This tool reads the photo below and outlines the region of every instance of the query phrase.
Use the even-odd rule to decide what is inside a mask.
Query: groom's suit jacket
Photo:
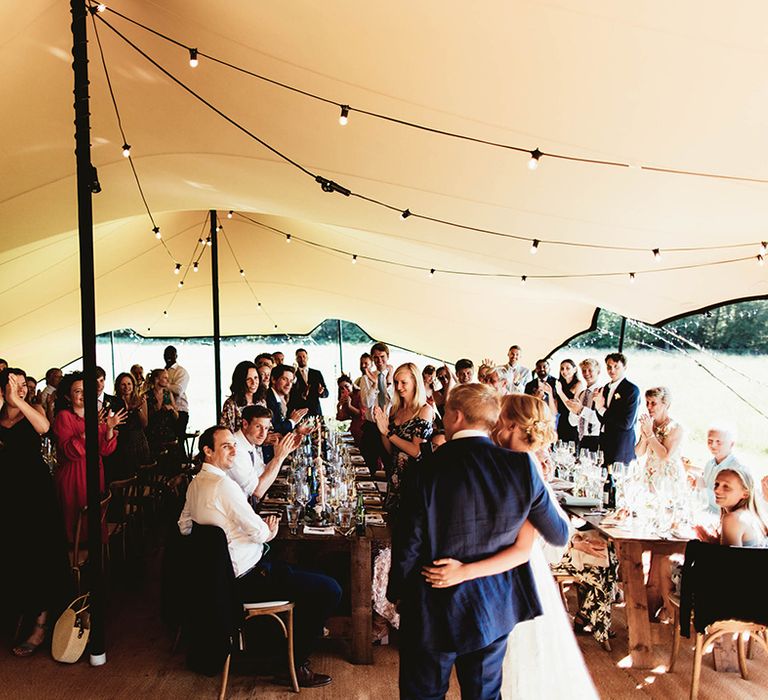
[[[392,564],[387,596],[391,601],[400,600],[402,641],[425,649],[463,654],[480,649],[510,632],[517,623],[541,614],[540,602],[528,563],[498,575],[471,580],[450,588],[432,588],[421,575],[421,568],[437,559],[448,557],[467,562],[485,559],[514,543],[524,522],[529,519],[543,537],[552,544],[563,545],[568,541],[568,524],[558,512],[530,457],[524,453],[515,453],[495,445],[487,437],[467,437],[445,443],[431,458],[411,469],[411,480],[403,483],[401,509],[393,537]]]
[[[604,464],[608,465],[617,462],[629,463],[635,459],[635,454],[634,450],[636,441],[635,425],[640,404],[640,391],[636,385],[624,378],[617,386],[610,404],[602,415],[596,414],[602,425],[600,440],[600,447],[604,453]],[[607,386],[602,390],[607,401],[609,391]]]

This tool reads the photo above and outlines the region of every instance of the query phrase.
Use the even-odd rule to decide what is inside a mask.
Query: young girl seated
[[[755,498],[755,484],[750,474],[745,470],[728,468],[720,471],[715,478],[714,491],[715,501],[720,510],[720,531],[712,534],[699,525],[696,529],[699,539],[728,546],[768,547],[768,527],[757,508]]]

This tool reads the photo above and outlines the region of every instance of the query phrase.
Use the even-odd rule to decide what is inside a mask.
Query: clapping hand
[[[593,406],[595,410],[600,411],[605,409],[606,402],[605,395],[602,390],[596,391],[593,396]]]
[[[706,542],[712,544],[719,544],[720,540],[716,533],[711,532],[701,525],[697,525],[693,527],[696,535],[701,541]]]
[[[308,408],[303,408],[299,409],[296,409],[291,412],[289,416],[289,420],[294,421],[292,422],[297,423],[301,421],[308,412]]]
[[[107,428],[111,430],[124,423],[127,419],[127,411],[123,408],[116,412],[111,411],[108,413],[103,409],[101,409],[99,417],[100,421],[106,422]]]
[[[299,446],[303,437],[301,434],[294,432],[289,432],[280,439],[275,448],[275,456],[280,460],[284,459]]]
[[[272,540],[277,535],[279,527],[279,516],[275,515],[266,515],[263,520],[269,529],[270,533],[269,540]]]
[[[432,587],[436,587],[445,588],[454,586],[459,584],[466,580],[464,573],[464,564],[457,560],[450,558],[444,558],[433,561],[432,566],[427,566],[423,567],[421,573]]]
[[[273,446],[277,445],[281,438],[280,433],[270,430],[268,434],[264,444],[267,446]]]
[[[386,414],[380,406],[376,405],[373,410],[373,417],[378,429],[381,434],[386,435],[388,431],[388,418]]]
[[[568,399],[564,399],[564,403],[569,410],[571,412],[575,414],[580,414],[582,409],[582,405],[579,401],[572,399]]]
[[[20,395],[21,387],[26,387],[26,382],[21,376],[14,374],[8,374],[7,397],[6,397],[8,405],[15,408],[19,407],[23,403],[24,399]]]
[[[649,415],[643,413],[639,418],[640,427],[642,435],[646,438],[650,438],[653,433],[653,422]]]

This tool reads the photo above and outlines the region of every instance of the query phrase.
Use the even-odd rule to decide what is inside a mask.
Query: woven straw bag
[[[84,594],[73,601],[64,611],[59,618],[54,628],[52,640],[52,655],[55,660],[65,663],[74,663],[78,661],[84,652],[88,642],[90,631],[90,617],[87,611],[89,606],[89,594]]]

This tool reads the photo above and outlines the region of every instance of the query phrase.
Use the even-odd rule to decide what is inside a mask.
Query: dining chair
[[[73,548],[69,551],[70,559],[70,563],[75,577],[77,593],[81,593],[80,587],[81,583],[81,569],[88,560],[88,548],[81,546],[81,541],[85,527],[83,526],[87,521],[88,507],[86,506],[80,510],[76,523],[74,540],[71,544]],[[104,526],[108,507],[112,497],[112,493],[108,491],[100,502],[100,521],[103,528]],[[109,546],[108,541],[102,543],[102,570],[109,557]]]
[[[138,479],[135,475],[127,479],[114,481],[109,484],[109,490],[112,496],[113,507],[108,515],[107,524],[108,535],[110,540],[117,535],[121,538],[123,559],[125,561],[127,557],[127,535],[129,529],[133,530],[139,514]],[[116,503],[118,508],[113,508]]]

